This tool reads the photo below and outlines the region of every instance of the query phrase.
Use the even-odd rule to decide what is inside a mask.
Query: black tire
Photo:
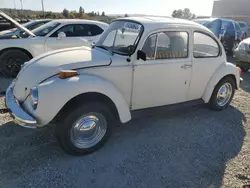
[[[8,77],[15,78],[20,70],[21,70],[21,66],[26,62],[30,60],[30,58],[26,53],[21,51],[22,50],[8,50],[4,52],[3,52],[0,57],[0,71],[4,76]]]
[[[56,135],[56,137],[62,149],[67,153],[74,156],[90,154],[90,153],[94,152],[102,147],[109,137],[112,131],[112,127],[113,117],[111,113],[107,107],[100,103],[91,103],[87,104],[84,104],[71,111],[61,124],[56,125],[55,131]],[[95,113],[102,114],[105,119],[107,123],[106,133],[105,134],[99,142],[95,145],[91,147],[87,148],[80,148],[76,146],[73,142],[71,138],[71,129],[76,121],[85,114],[89,114],[90,113]]]
[[[230,104],[233,98],[235,92],[235,88],[236,88],[235,82],[232,77],[226,77],[220,81],[216,86],[213,92],[209,102],[210,108],[212,108],[214,110],[222,110],[228,107]],[[226,84],[224,83],[229,83],[231,85],[232,89],[232,94],[230,98],[226,104],[222,106],[218,104],[217,99],[217,94],[222,85]]]

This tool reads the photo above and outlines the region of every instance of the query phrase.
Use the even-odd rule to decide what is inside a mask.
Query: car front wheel
[[[231,102],[235,92],[235,84],[234,80],[230,77],[225,77],[227,78],[222,79],[216,86],[214,90],[209,103],[211,108],[217,110],[222,110],[229,106],[230,102]]]
[[[9,77],[15,78],[21,69],[21,66],[26,62],[30,60],[30,58],[27,54],[20,50],[12,49],[14,50],[8,50],[1,54],[0,59],[0,71],[4,76]]]
[[[59,143],[62,149],[66,152],[71,155],[83,155],[91,153],[101,148],[106,141],[110,134],[111,130],[112,115],[110,113],[108,108],[101,104],[97,103],[93,103],[91,104],[86,104],[77,108],[71,112],[61,125],[60,124],[56,126],[56,135]]]

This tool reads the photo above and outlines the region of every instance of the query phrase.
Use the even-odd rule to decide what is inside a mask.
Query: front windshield
[[[128,21],[116,21],[112,23],[111,23],[109,27],[102,35],[100,39],[96,44],[96,46],[104,47],[111,50],[114,54],[115,53],[122,55],[129,55],[134,52],[135,49],[138,43],[143,30],[143,26],[140,24],[134,22]]]
[[[46,36],[48,34],[60,25],[60,23],[56,22],[50,22],[46,24],[44,24],[44,25],[33,30],[31,31],[37,36]]]
[[[28,22],[21,25],[27,28],[29,25],[30,25],[34,23],[34,21],[32,21]]]

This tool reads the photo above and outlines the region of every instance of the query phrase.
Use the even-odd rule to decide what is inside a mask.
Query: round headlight
[[[38,104],[38,88],[36,87],[34,87],[30,89],[30,98],[32,102],[33,108],[36,109]]]

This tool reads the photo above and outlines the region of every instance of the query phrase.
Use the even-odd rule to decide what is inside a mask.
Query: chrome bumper
[[[21,106],[20,106],[13,93],[13,84],[11,84],[8,88],[6,92],[5,101],[6,106],[10,111],[10,113],[14,119],[14,123],[15,122],[19,125],[23,127],[30,128],[36,128],[37,121],[23,110]]]

